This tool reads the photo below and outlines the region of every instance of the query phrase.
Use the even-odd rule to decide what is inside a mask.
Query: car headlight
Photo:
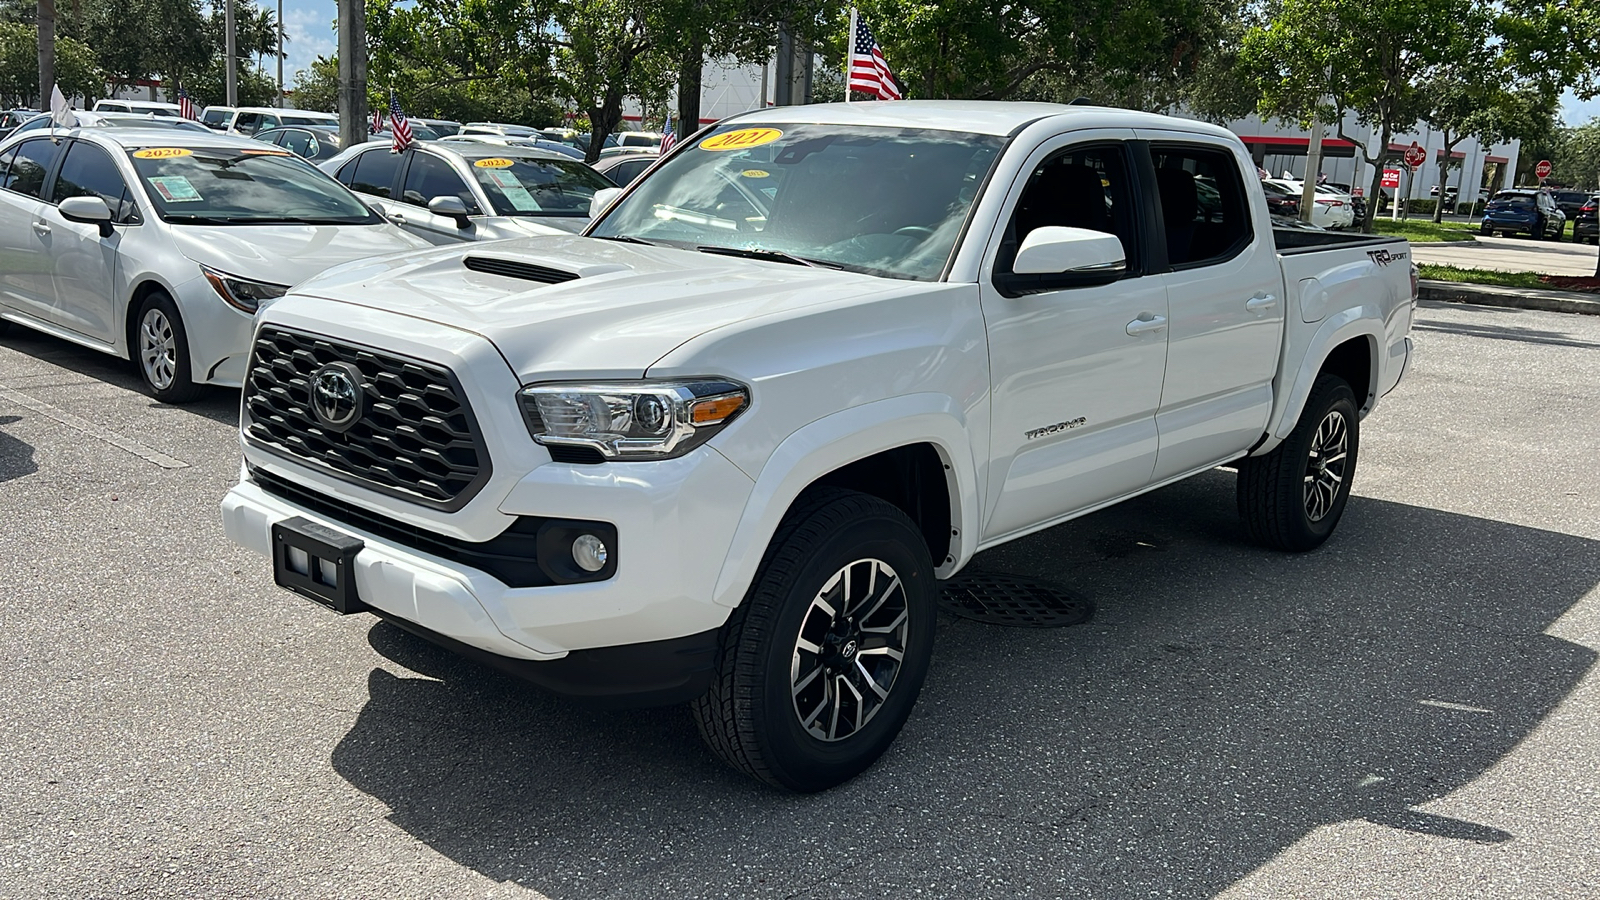
[[[749,391],[741,385],[720,379],[696,379],[680,381],[533,385],[523,389],[518,396],[530,433],[539,444],[589,447],[608,460],[651,460],[679,457],[708,440],[749,405]]]
[[[230,305],[246,313],[254,314],[264,302],[283,297],[288,290],[288,286],[250,280],[227,274],[202,265],[201,270],[208,281],[219,296]]]

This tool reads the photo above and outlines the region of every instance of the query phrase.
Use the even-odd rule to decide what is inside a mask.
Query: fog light
[[[608,555],[607,547],[601,539],[591,534],[583,534],[574,540],[572,547],[573,559],[579,567],[588,572],[598,572],[606,566]]]

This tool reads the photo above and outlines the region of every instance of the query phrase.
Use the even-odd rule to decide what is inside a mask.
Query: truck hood
[[[935,289],[938,285],[582,237],[548,236],[454,246],[394,258],[362,261],[338,267],[298,287],[294,293],[406,315],[476,333],[492,342],[520,377],[641,377],[651,364],[687,340],[725,325],[823,303],[836,303]],[[549,284],[530,279],[567,277],[571,279]]]
[[[371,225],[243,225],[234,226],[170,225],[173,241],[186,258],[231,275],[281,285],[295,285],[331,267],[359,259],[420,249],[434,246],[387,223]]]

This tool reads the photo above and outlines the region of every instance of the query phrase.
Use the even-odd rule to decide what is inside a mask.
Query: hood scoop
[[[516,260],[476,255],[467,255],[463,259],[464,268],[474,271],[545,284],[559,284],[582,278],[595,276],[618,271],[626,271],[629,267],[617,264],[580,265],[573,271]]]

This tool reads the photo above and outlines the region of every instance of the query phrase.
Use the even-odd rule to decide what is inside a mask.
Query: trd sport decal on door
[[[1381,250],[1368,251],[1367,254],[1375,263],[1382,266],[1386,266],[1392,262],[1408,258],[1409,253],[1393,253],[1386,249],[1379,249]]]
[[[1024,432],[1026,439],[1031,440],[1079,427],[1087,422],[1085,416]]]

